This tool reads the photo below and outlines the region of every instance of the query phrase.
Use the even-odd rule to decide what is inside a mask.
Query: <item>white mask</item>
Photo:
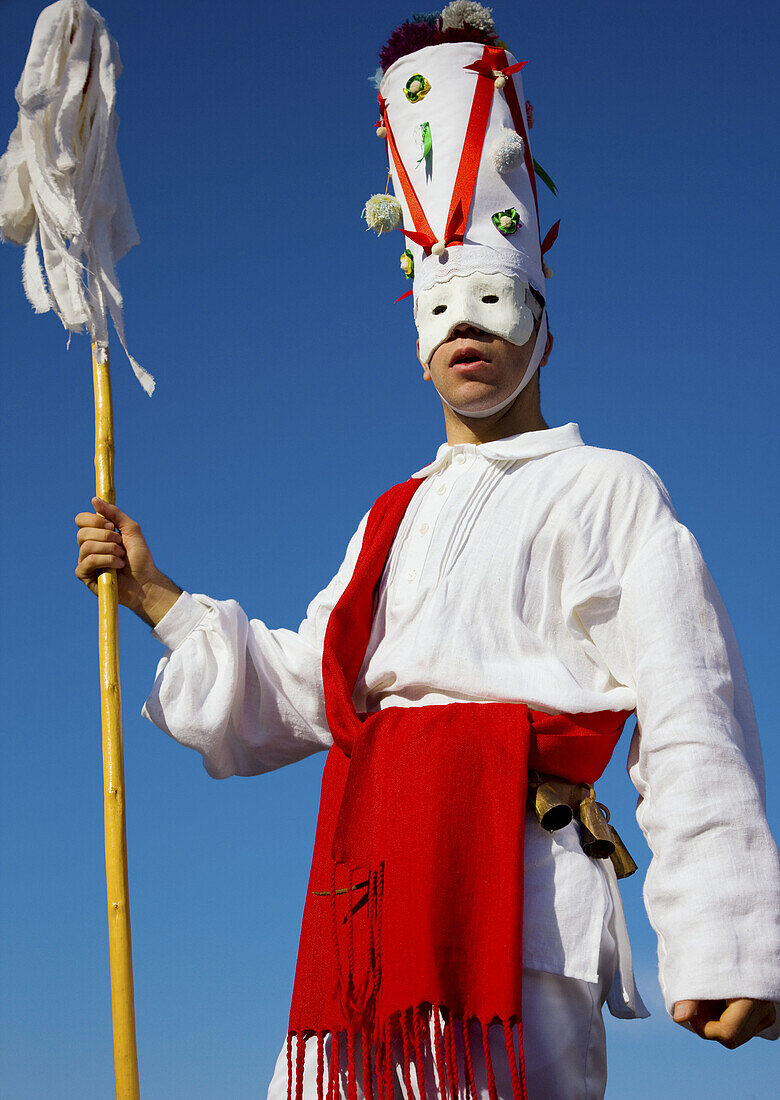
[[[524,345],[533,333],[534,316],[525,299],[529,284],[515,277],[500,273],[490,274],[475,271],[465,275],[452,275],[449,279],[436,283],[416,296],[415,317],[420,343],[420,358],[427,364],[436,348],[448,338],[458,324],[467,323],[486,332],[499,336],[518,346]]]

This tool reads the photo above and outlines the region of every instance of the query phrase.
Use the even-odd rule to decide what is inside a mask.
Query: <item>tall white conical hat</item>
[[[385,140],[395,196],[398,201],[408,248],[401,262],[413,277],[414,310],[420,341],[420,355],[425,363],[458,324],[466,322],[522,346],[531,338],[535,318],[540,320],[534,356],[512,400],[535,372],[546,344],[545,281],[539,226],[535,168],[531,153],[519,61],[501,46],[465,41],[430,45],[401,56],[387,68],[379,86],[380,119],[377,133]],[[544,242],[548,246],[554,240],[555,229]]]

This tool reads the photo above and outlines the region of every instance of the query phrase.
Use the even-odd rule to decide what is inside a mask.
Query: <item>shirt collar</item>
[[[482,444],[469,444],[463,443],[452,445],[445,443],[440,446],[433,461],[412,475],[415,478],[424,478],[441,470],[451,462],[453,456],[460,452],[478,454],[482,457],[496,461],[511,462],[537,457],[557,451],[583,445],[578,425],[574,422],[558,427],[522,433],[495,441]]]

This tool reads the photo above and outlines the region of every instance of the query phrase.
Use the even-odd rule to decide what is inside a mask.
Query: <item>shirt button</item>
[[[443,495],[446,493],[447,489],[446,485],[442,483],[438,486],[437,491],[438,495]]]
[[[423,535],[429,531],[429,523],[423,523],[419,529],[419,533]]]
[[[466,461],[466,455],[461,452],[456,455],[455,460],[458,464],[464,464]]]
[[[407,574],[407,579],[410,583],[411,582],[415,579],[416,575],[416,570],[412,569]]]

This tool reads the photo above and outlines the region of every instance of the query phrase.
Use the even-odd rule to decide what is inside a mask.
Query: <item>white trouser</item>
[[[603,1100],[607,1077],[605,1031],[602,1016],[602,1008],[611,984],[616,964],[616,945],[609,928],[609,911],[605,918],[599,963],[600,982],[592,983],[531,969],[524,969],[522,1008],[525,1061],[529,1100]],[[512,1100],[512,1090],[503,1029],[494,1025],[489,1030],[489,1040],[499,1100]],[[479,1024],[472,1024],[472,1057],[475,1080],[481,1100],[490,1100]],[[306,1041],[302,1100],[316,1100],[316,1038]],[[287,1055],[285,1046],[280,1053],[268,1092],[268,1100],[287,1100]],[[439,1095],[435,1063],[428,1044],[424,1053],[426,1097],[430,1100]],[[395,1093],[397,1100],[409,1100],[403,1079],[400,1039],[395,1061]],[[346,1041],[340,1044],[340,1100],[346,1100]],[[363,1100],[360,1042],[357,1038],[355,1057],[358,1100]],[[462,1045],[456,1038],[461,1100],[466,1100],[463,1085],[465,1078]],[[330,1036],[325,1039],[325,1083],[327,1088],[330,1047]],[[415,1100],[419,1100],[414,1065],[411,1075]],[[295,1064],[295,1043],[293,1039],[293,1068]]]

